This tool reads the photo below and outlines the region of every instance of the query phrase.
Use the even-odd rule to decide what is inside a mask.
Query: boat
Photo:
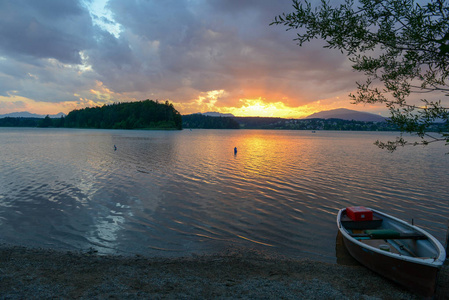
[[[337,225],[343,238],[343,242],[349,253],[360,263],[375,272],[399,284],[413,292],[422,296],[431,297],[435,294],[438,273],[444,263],[446,256],[445,249],[437,239],[423,229],[382,212],[361,206],[340,209],[337,216]]]

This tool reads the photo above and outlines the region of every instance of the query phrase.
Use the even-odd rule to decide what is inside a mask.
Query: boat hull
[[[392,257],[383,255],[369,249],[361,247],[357,245],[343,235],[343,242],[348,251],[357,261],[377,273],[405,287],[414,292],[424,296],[432,296],[435,291],[437,279],[437,276],[439,269],[435,267],[425,265],[421,265],[411,262],[402,260]]]
[[[374,215],[373,221],[367,222],[361,225],[357,221],[353,222],[347,222],[346,209],[341,209],[337,216],[337,224],[343,239],[343,243],[350,255],[363,265],[377,273],[399,284],[420,295],[429,297],[433,296],[436,288],[438,272],[443,264],[446,256],[444,248],[435,238],[421,228],[414,226],[394,217],[372,209]],[[367,237],[367,234],[359,234],[362,225],[369,227],[376,227],[383,230],[394,229],[400,232],[399,236],[390,237],[380,236],[371,236]],[[387,244],[391,246],[391,250],[386,251],[379,249]],[[399,244],[396,238],[403,239]],[[365,233],[369,232],[369,230],[364,230]],[[380,224],[377,219],[381,219]]]

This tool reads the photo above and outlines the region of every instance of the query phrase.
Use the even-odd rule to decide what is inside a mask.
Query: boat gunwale
[[[361,242],[350,235],[344,227],[341,222],[341,217],[346,208],[344,208],[339,210],[337,217],[337,225],[339,230],[345,238],[354,243],[360,247],[364,248],[382,255],[390,256],[391,257],[397,259],[415,263],[432,267],[440,268],[444,263],[446,255],[444,248],[438,240],[426,231],[414,225],[408,223],[403,220],[379,211],[369,208],[367,208],[371,210],[375,213],[384,217],[392,220],[408,227],[421,233],[426,236],[429,241],[435,247],[438,252],[438,257],[434,258],[426,258],[414,257],[385,251],[367,244]]]

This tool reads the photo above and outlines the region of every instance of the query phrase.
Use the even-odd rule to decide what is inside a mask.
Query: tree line
[[[235,119],[231,117],[218,117],[206,116],[199,113],[197,114],[185,115],[182,117],[183,123],[183,128],[192,128],[213,129],[239,129],[240,127],[239,123]]]
[[[266,129],[293,130],[332,130],[355,131],[399,131],[400,129],[394,123],[388,122],[357,121],[353,120],[334,119],[322,119],[318,118],[310,119],[288,119],[268,117],[215,117],[199,114],[183,115],[176,114],[179,123],[171,123],[164,120],[157,123],[152,119],[145,122],[135,115],[124,115],[120,117],[115,117],[115,122],[106,123],[108,114],[103,114],[99,108],[90,108],[71,112],[67,117],[55,118],[51,118],[47,116],[44,118],[18,118],[8,117],[0,119],[0,127],[53,127],[94,128],[117,129],[150,128],[173,128],[180,129],[184,128],[197,129]],[[445,131],[445,123],[434,123],[428,126],[428,131],[441,133]],[[115,109],[122,108],[122,104],[109,105]],[[141,107],[137,104],[135,108]],[[168,104],[168,108],[172,105]],[[180,128],[178,124],[182,124]]]
[[[0,127],[38,127],[38,126],[43,119],[41,118],[33,118],[13,117],[5,117],[0,119]]]
[[[16,118],[8,117],[0,119],[0,127],[56,127],[79,128],[118,129],[182,129],[182,117],[172,104],[167,101],[163,103],[151,100],[146,100],[142,101],[125,103],[116,103],[99,107],[87,108],[71,111],[66,117],[56,118],[50,118],[48,115],[44,118]]]
[[[269,117],[219,117],[205,116],[201,114],[183,115],[183,128],[210,129],[268,129],[291,130],[332,130],[355,131],[398,131],[400,130],[396,124],[387,121],[383,122],[363,121],[336,119],[338,118],[326,119],[317,118],[309,119],[289,119]],[[434,123],[429,125],[428,131],[435,132],[444,132],[445,128],[445,123]]]

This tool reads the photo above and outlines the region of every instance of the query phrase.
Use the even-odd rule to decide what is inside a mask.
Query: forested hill
[[[151,100],[125,103],[118,103],[110,105],[105,105],[101,107],[87,108],[71,111],[65,118],[63,127],[86,128],[119,129],[182,129],[182,118],[179,112],[167,100],[164,104]]]

